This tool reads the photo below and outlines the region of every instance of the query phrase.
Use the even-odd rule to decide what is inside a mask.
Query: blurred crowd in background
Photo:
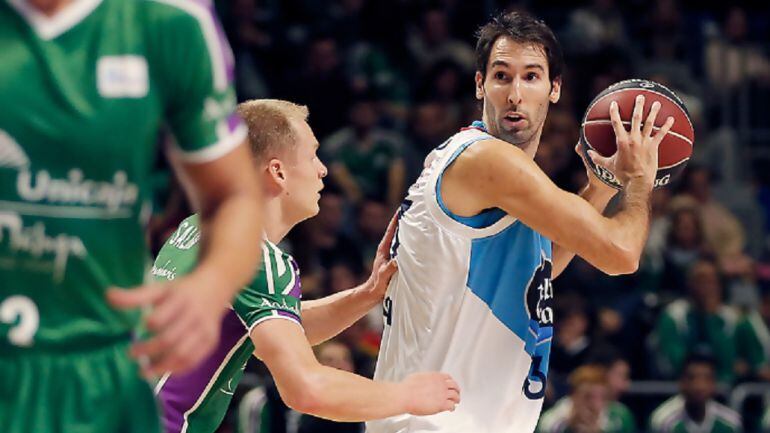
[[[770,428],[770,415],[761,395],[746,399],[736,413],[728,408],[731,390],[743,382],[770,382],[770,121],[770,6],[751,3],[657,0],[529,1],[514,3],[490,0],[228,0],[216,4],[237,61],[238,99],[281,98],[309,106],[311,125],[319,139],[322,159],[330,169],[318,216],[301,224],[290,234],[285,246],[296,258],[302,271],[303,299],[312,299],[355,286],[368,277],[373,254],[392,214],[419,173],[426,153],[481,115],[473,90],[475,30],[498,10],[525,10],[545,20],[555,31],[565,49],[566,65],[561,101],[551,107],[535,161],[560,187],[576,192],[586,183],[586,171],[574,150],[583,113],[591,99],[610,84],[628,78],[647,78],[664,84],[682,97],[692,118],[696,135],[694,155],[682,179],[674,185],[654,192],[652,227],[640,271],[632,276],[608,277],[577,258],[554,283],[556,310],[555,340],[550,361],[549,386],[541,432],[752,432]],[[322,433],[363,431],[361,424],[336,424],[292,413],[283,406],[263,367],[256,361],[248,367],[263,386],[244,403],[239,397],[221,431]],[[377,310],[316,352],[327,365],[372,375],[382,327],[381,311]],[[149,234],[155,249],[190,210],[174,179],[159,166],[158,203]],[[661,385],[628,392],[632,381]],[[686,424],[702,410],[705,425]],[[264,408],[259,411],[235,410],[237,405]]]

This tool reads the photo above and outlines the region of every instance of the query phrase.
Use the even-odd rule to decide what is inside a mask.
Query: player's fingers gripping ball
[[[587,109],[582,122],[580,133],[581,150],[590,169],[605,183],[616,189],[622,189],[623,185],[610,170],[595,163],[588,155],[588,150],[593,150],[605,157],[612,156],[616,151],[616,138],[610,117],[610,106],[613,101],[617,103],[623,124],[628,131],[631,124],[635,101],[638,95],[643,95],[645,99],[644,110],[642,117],[643,121],[647,120],[653,103],[657,101],[661,104],[653,128],[653,136],[663,126],[669,116],[674,118],[674,125],[660,142],[658,154],[658,169],[654,183],[655,188],[667,185],[682,173],[693,151],[694,131],[689,114],[683,102],[673,91],[658,83],[646,80],[632,79],[613,84],[596,96]]]

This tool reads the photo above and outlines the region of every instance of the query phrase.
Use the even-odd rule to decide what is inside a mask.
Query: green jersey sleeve
[[[258,324],[269,319],[288,319],[301,325],[301,284],[298,266],[291,256],[283,252],[276,246],[265,239],[263,246],[263,266],[251,284],[238,294],[233,303],[233,309],[250,331]]]
[[[235,112],[236,100],[233,84],[234,76],[234,64],[233,55],[211,5],[200,2],[185,0],[146,0],[160,5],[152,11],[158,27],[153,29],[157,61],[151,64],[156,68],[152,71],[162,85],[166,120],[175,138],[177,151],[183,160],[191,162],[205,162],[217,159],[236,147],[246,138],[246,127]]]

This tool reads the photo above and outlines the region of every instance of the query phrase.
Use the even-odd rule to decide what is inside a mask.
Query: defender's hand
[[[368,284],[371,289],[370,293],[372,297],[376,298],[378,302],[383,299],[385,293],[391,279],[397,270],[397,263],[395,259],[390,259],[390,247],[398,225],[397,215],[394,215],[391,219],[385,233],[378,246],[372,266],[372,273],[369,278]]]
[[[652,105],[648,116],[642,129],[642,119],[645,99],[643,95],[639,95],[636,99],[631,121],[630,130],[626,130],[621,119],[617,103],[613,101],[610,106],[610,115],[613,128],[616,136],[617,150],[612,157],[604,157],[592,150],[587,151],[593,162],[606,168],[624,185],[632,178],[641,178],[652,187],[658,168],[658,146],[674,123],[673,117],[668,117],[665,124],[653,135],[655,121],[661,105],[656,100]]]
[[[407,412],[413,415],[424,416],[446,411],[454,411],[456,406],[460,401],[460,391],[458,385],[448,374],[440,373],[417,373],[407,376],[400,384],[403,388],[403,393],[406,400],[406,404]]]
[[[126,309],[141,308],[151,310],[146,319],[146,325],[152,336],[147,340],[134,343],[131,349],[131,355],[139,360],[142,365],[143,374],[148,377],[161,375],[167,372],[183,373],[193,368],[210,353],[218,342],[222,317],[226,310],[226,302],[218,292],[216,283],[194,273],[171,282],[146,285],[131,289],[111,288],[107,294],[107,299],[115,308]]]

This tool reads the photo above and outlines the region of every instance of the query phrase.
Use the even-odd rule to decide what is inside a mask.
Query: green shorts
[[[128,343],[101,347],[93,350],[63,353],[24,353],[0,354],[0,429],[5,433],[161,433],[158,409],[151,387],[138,373],[138,365],[127,355]]]

